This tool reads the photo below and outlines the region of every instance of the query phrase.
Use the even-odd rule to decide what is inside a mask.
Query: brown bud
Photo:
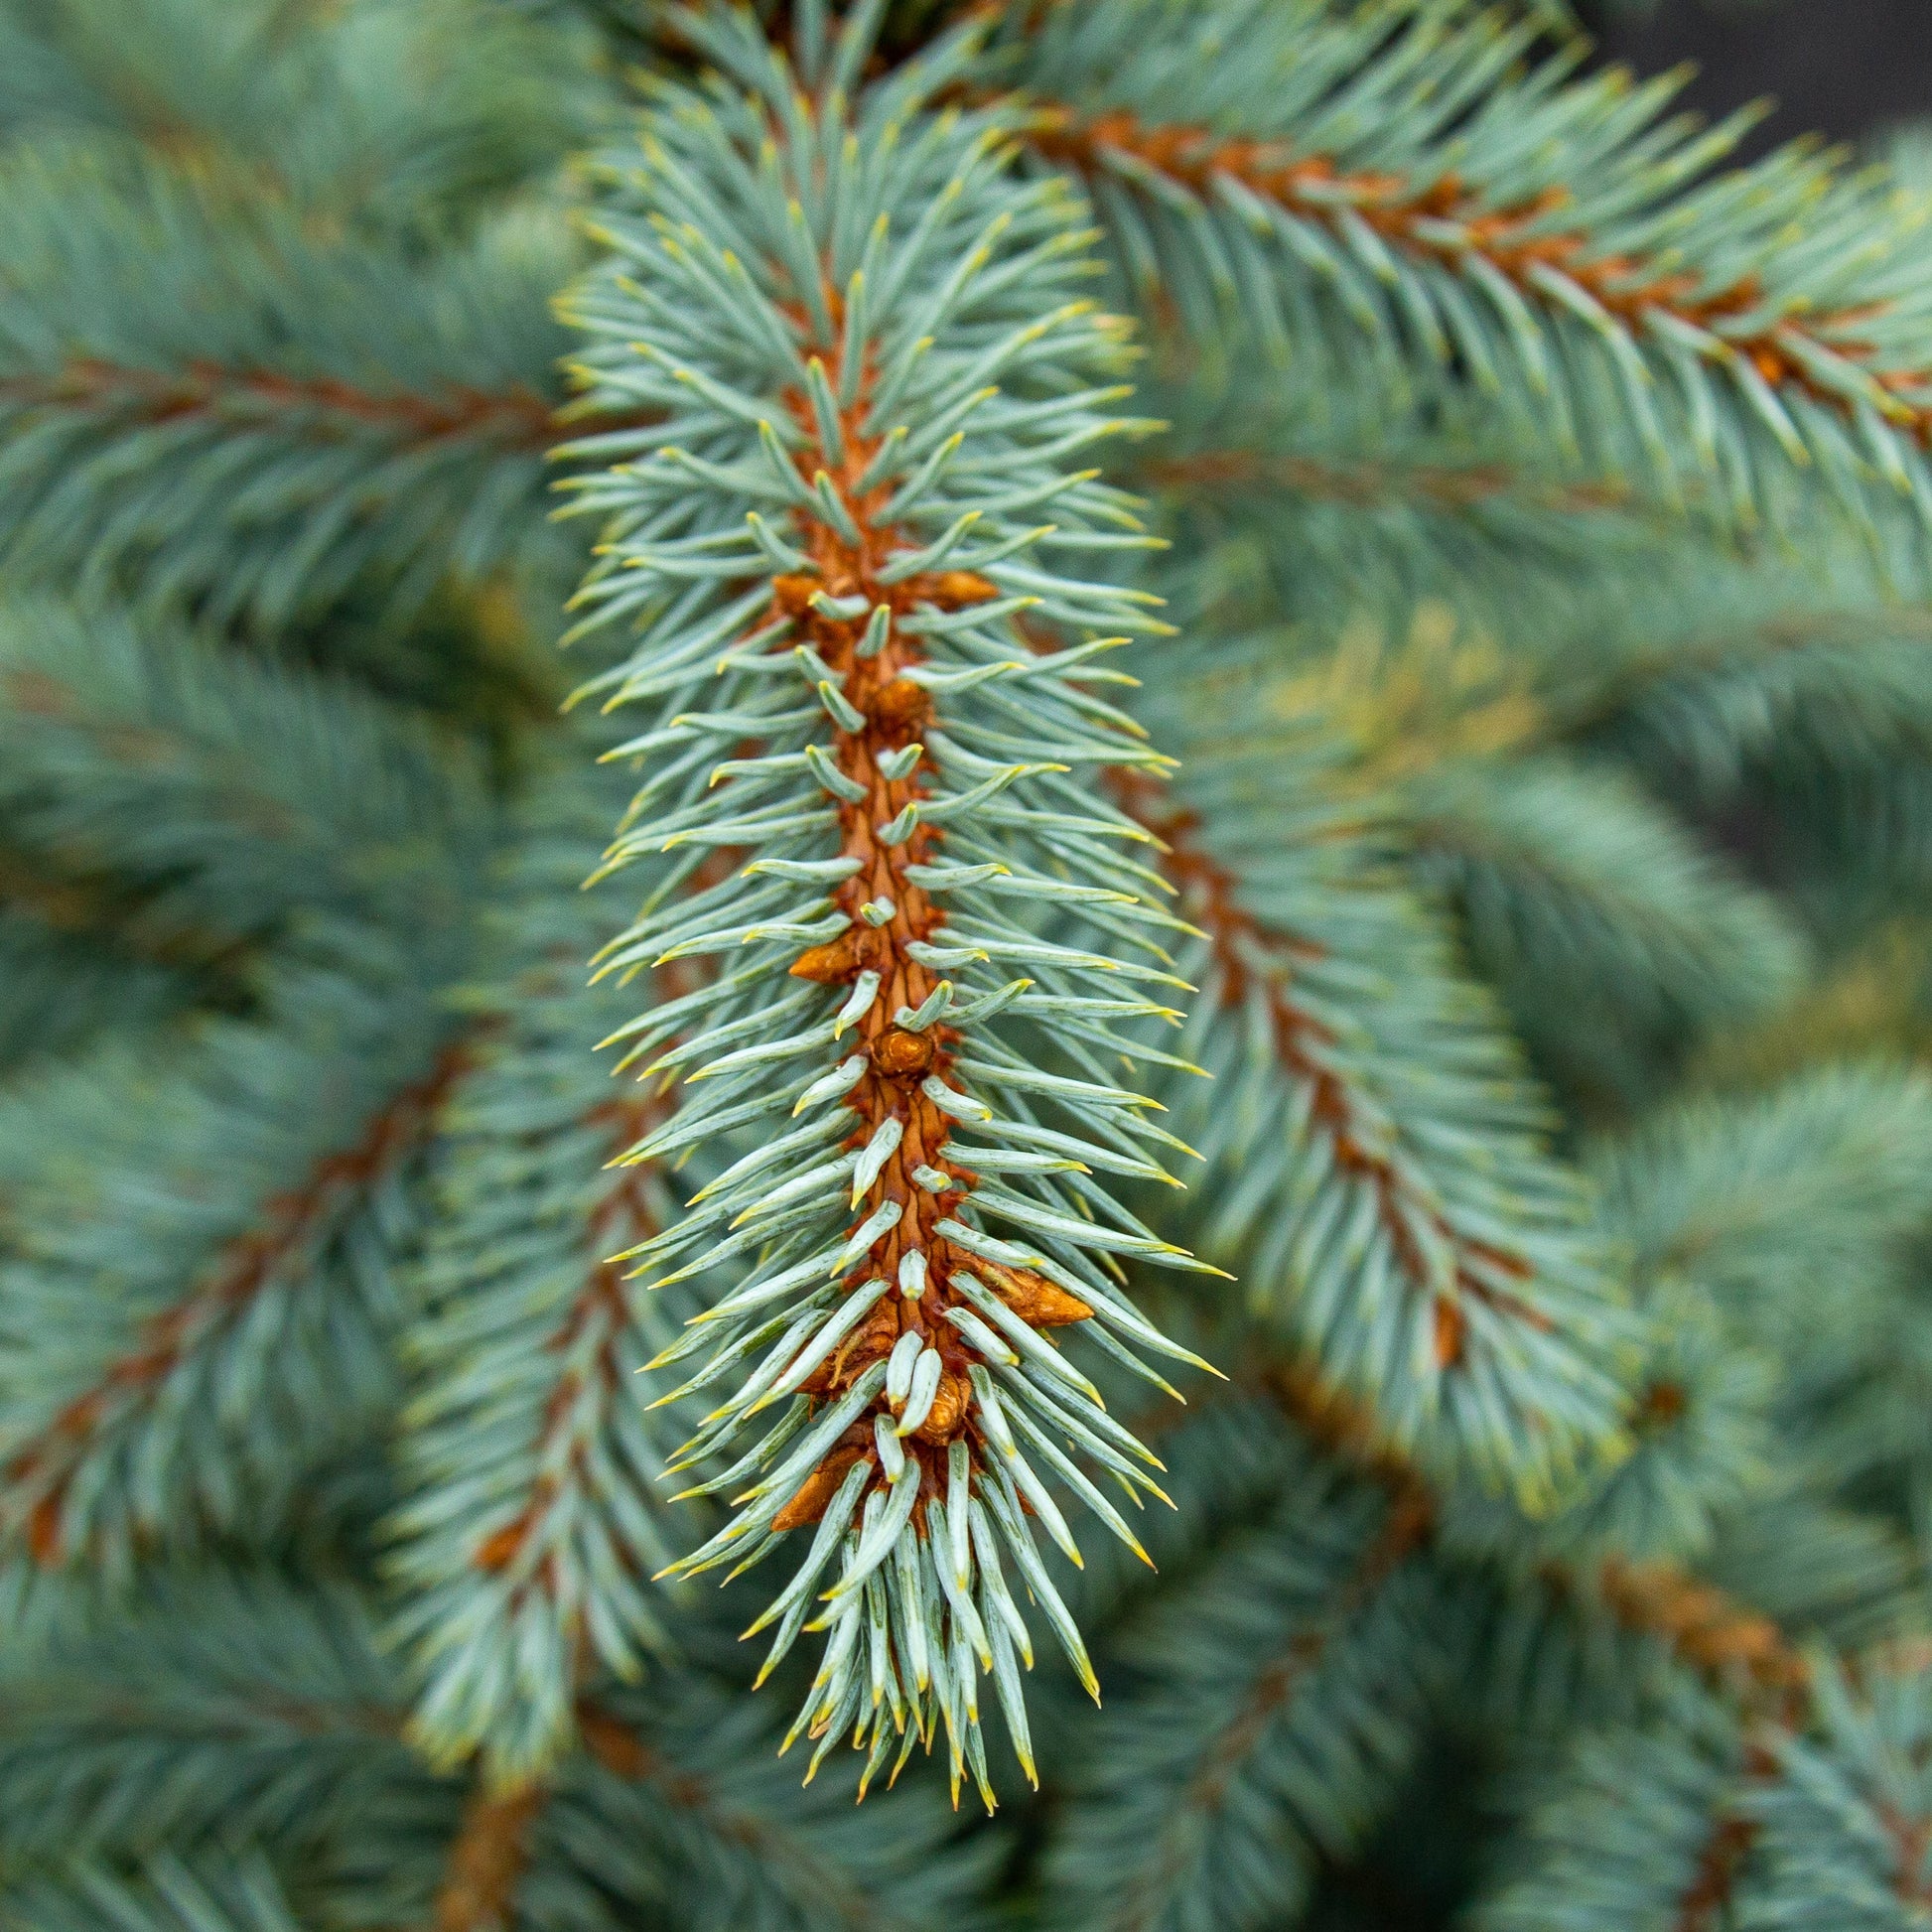
[[[937,1445],[949,1442],[958,1432],[964,1421],[970,1401],[970,1385],[964,1377],[948,1370],[942,1374],[927,1418],[914,1433],[918,1440]]]
[[[811,1473],[773,1519],[772,1528],[780,1532],[819,1521],[850,1468],[863,1451],[855,1448],[838,1448],[833,1450]]]
[[[1076,1323],[1092,1316],[1090,1306],[1032,1271],[1004,1268],[976,1259],[973,1268],[989,1282],[1009,1308],[1030,1325],[1035,1328]]]
[[[797,958],[788,970],[791,976],[828,984],[846,980],[856,973],[863,961],[867,934],[855,926],[831,941],[810,947]]]
[[[831,1380],[834,1384],[845,1380],[873,1360],[890,1353],[900,1332],[897,1298],[888,1296],[835,1352]]]
[[[906,678],[896,678],[886,685],[872,701],[871,714],[874,723],[889,734],[906,733],[918,729],[930,711],[930,698],[923,688]]]
[[[495,1531],[479,1546],[473,1558],[475,1567],[485,1572],[495,1572],[507,1568],[519,1553],[529,1534],[530,1524],[525,1514]]]
[[[871,1051],[875,1065],[882,1074],[892,1078],[922,1077],[932,1066],[936,1051],[934,1042],[929,1034],[893,1026],[882,1032],[872,1042]]]
[[[798,1392],[815,1397],[821,1397],[830,1394],[834,1385],[834,1366],[829,1360],[822,1363],[798,1385]]]
[[[1643,1390],[1636,1404],[1633,1420],[1640,1426],[1646,1425],[1659,1426],[1674,1422],[1683,1415],[1688,1405],[1686,1391],[1680,1383],[1667,1379],[1654,1382]]]
[[[773,601],[781,612],[793,618],[799,617],[809,608],[811,598],[822,587],[817,577],[801,574],[786,574],[773,577],[771,584]]]
[[[973,572],[954,570],[939,573],[927,579],[923,587],[931,601],[943,609],[950,610],[994,600],[999,594],[997,587]]]

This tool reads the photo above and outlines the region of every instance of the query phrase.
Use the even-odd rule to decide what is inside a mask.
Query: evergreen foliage
[[[1003,1924],[1097,1932],[1905,1929],[1928,1914],[1932,1352],[1932,251],[1913,142],[1875,173],[1807,147],[1743,168],[1656,82],[1591,66],[1565,6],[1231,0],[759,6],[572,0],[0,0],[0,1921],[46,1932],[675,1927],[849,1932]]]

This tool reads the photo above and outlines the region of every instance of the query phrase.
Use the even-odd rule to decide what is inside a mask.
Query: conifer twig
[[[1549,1316],[1501,1288],[1500,1282],[1529,1280],[1535,1267],[1522,1253],[1463,1234],[1434,1201],[1415,1193],[1402,1168],[1377,1148],[1378,1135],[1360,1120],[1358,1101],[1323,1047],[1332,1038],[1321,1021],[1297,1003],[1289,971],[1258,974],[1255,959],[1262,951],[1279,967],[1312,943],[1264,928],[1238,901],[1238,880],[1207,851],[1199,836],[1200,822],[1192,812],[1167,804],[1158,787],[1129,775],[1117,780],[1116,789],[1135,813],[1167,846],[1162,867],[1179,890],[1186,914],[1208,934],[1221,975],[1219,994],[1226,1007],[1237,1007],[1259,980],[1270,1018],[1273,1045],[1283,1067],[1311,1088],[1311,1128],[1329,1137],[1337,1169],[1362,1180],[1376,1196],[1380,1219],[1398,1263],[1416,1283],[1429,1283],[1434,1272],[1417,1244],[1413,1223],[1425,1222],[1457,1257],[1451,1284],[1433,1298],[1431,1311],[1438,1367],[1451,1370],[1462,1360],[1467,1326],[1466,1303],[1476,1303],[1547,1331]]]
[[[1612,480],[1560,482],[1526,478],[1495,462],[1475,462],[1465,465],[1432,462],[1406,464],[1374,459],[1334,460],[1238,448],[1186,450],[1155,457],[1135,467],[1137,479],[1152,486],[1196,492],[1237,493],[1261,484],[1316,499],[1360,507],[1417,498],[1443,509],[1457,510],[1497,500],[1517,500],[1566,513],[1585,514],[1626,509],[1633,503],[1633,491]]]
[[[1713,1816],[1710,1833],[1695,1862],[1689,1885],[1679,1899],[1671,1932],[1717,1932],[1729,1906],[1737,1880],[1761,1830],[1755,1820],[1728,1807],[1721,1807]],[[1768,1751],[1755,1747],[1746,1752],[1745,1773],[1761,1778],[1775,1775],[1776,1759]]]
[[[1844,373],[1857,371],[1892,426],[1921,444],[1932,438],[1932,369],[1888,360],[1858,332],[1873,319],[1871,307],[1765,315],[1767,289],[1754,272],[1710,285],[1698,271],[1607,248],[1587,228],[1564,225],[1561,216],[1573,196],[1554,186],[1518,203],[1496,202],[1449,171],[1421,188],[1395,172],[1348,170],[1320,153],[1297,153],[1289,142],[1230,135],[1183,123],[1150,122],[1123,108],[1094,113],[1019,93],[986,96],[1027,115],[1030,142],[1042,158],[1088,178],[1121,160],[1135,173],[1215,201],[1220,181],[1337,236],[1353,220],[1403,256],[1460,270],[1473,259],[1532,309],[1553,313],[1583,305],[1631,332],[1673,324],[1747,364],[1763,384],[1851,414]],[[1822,367],[1840,372],[1837,382],[1821,377]]]
[[[1427,1490],[1417,1482],[1393,1489],[1381,1526],[1363,1544],[1346,1573],[1335,1586],[1318,1620],[1296,1629],[1283,1649],[1260,1669],[1230,1716],[1194,1762],[1179,1797],[1163,1814],[1161,1851],[1135,1888],[1142,1896],[1108,1921],[1111,1932],[1158,1932],[1198,1850],[1191,1842],[1198,1817],[1220,1811],[1231,1786],[1278,1717],[1335,1642],[1350,1631],[1391,1575],[1431,1538],[1433,1505]]]
[[[1092,659],[1132,635],[1160,631],[1144,593],[1057,557],[1147,547],[1129,501],[1069,453],[1136,426],[1104,413],[1122,366],[1122,324],[1084,300],[1058,301],[1086,274],[1076,204],[1058,185],[1005,175],[1000,130],[976,118],[925,117],[921,97],[963,49],[863,92],[850,119],[844,88],[863,67],[873,15],[852,14],[831,41],[802,30],[795,76],[749,16],[679,11],[675,27],[746,90],[724,108],[659,114],[604,237],[642,273],[600,272],[570,305],[599,345],[580,373],[603,403],[663,407],[653,431],[625,440],[624,461],[574,481],[609,532],[576,603],[581,629],[638,616],[631,658],[591,687],[650,703],[656,725],[618,748],[648,773],[606,867],[649,859],[670,873],[643,910],[599,956],[606,974],[726,955],[703,1033],[685,1035],[673,1006],[615,1035],[650,1072],[683,1071],[678,1113],[627,1157],[645,1162],[766,1122],[687,1212],[628,1256],[658,1289],[732,1262],[740,1282],[652,1366],[708,1356],[675,1394],[725,1395],[672,1466],[731,1454],[699,1492],[736,1489],[734,1514],[675,1574],[751,1566],[786,1537],[812,1531],[805,1567],[747,1635],[778,1622],[767,1671],[805,1629],[828,1631],[824,1663],[791,1734],[815,1741],[813,1769],[843,1734],[868,1751],[860,1789],[944,1733],[955,1793],[968,1770],[990,1806],[978,1680],[989,1677],[1028,1776],[1033,1766],[1020,1688],[1034,1640],[1009,1587],[1007,1564],[1093,1691],[1076,1629],[1039,1563],[1033,1523],[1081,1560],[1040,1468],[1052,1471],[1131,1549],[1129,1523],[1067,1453],[1062,1439],[1118,1476],[1135,1507],[1148,1453],[1105,1417],[1098,1390],[1044,1331],[1075,1328],[1150,1375],[1143,1353],[1192,1360],[1124,1298],[1118,1257],[1200,1270],[1112,1196],[1099,1175],[1161,1176],[1154,1101],[1118,1083],[1108,1060],[1179,1063],[1118,1032],[1120,1022],[1177,1016],[1153,988],[1178,985],[1157,936],[1176,924],[1129,854],[1147,835],[1092,797],[1089,769],[1164,762],[1130,719],[1086,687],[1111,678]],[[753,155],[772,158],[746,219],[763,239],[722,254],[689,198],[738,195]],[[725,845],[756,854],[736,878],[695,882],[687,855]],[[1075,1077],[1040,1066],[1030,1029],[1073,1041]],[[1068,641],[1037,658],[1013,631],[1023,609]],[[568,452],[608,463],[613,450],[595,436]]]
[[[663,1171],[612,1161],[670,1112],[661,1096],[612,1086],[589,1047],[620,1007],[600,1010],[568,963],[588,945],[590,903],[577,896],[587,801],[573,784],[540,793],[527,804],[517,862],[499,876],[513,944],[472,998],[489,1037],[440,1139],[435,1190],[440,1213],[419,1261],[419,1315],[403,1338],[416,1396],[404,1411],[401,1498],[388,1526],[391,1575],[402,1590],[391,1639],[414,1655],[418,1672],[409,1739],[439,1766],[480,1761],[484,1782],[499,1790],[546,1777],[578,1739],[572,1706],[591,1672],[631,1679],[671,1646],[651,1576],[678,1553],[661,1523],[663,1464],[673,1438],[648,1406],[635,1372],[676,1328],[670,1309],[637,1298],[611,1254],[652,1237],[676,1212]],[[653,981],[659,998],[704,989],[701,974],[667,972]]]
[[[1594,1593],[1623,1628],[1657,1638],[1715,1689],[1734,1695],[1741,1679],[1749,1688],[1743,1709],[1757,1708],[1766,1689],[1774,1693],[1776,1707],[1769,1720],[1778,1729],[1801,1724],[1810,1671],[1804,1658],[1769,1620],[1671,1565],[1630,1566],[1612,1556],[1587,1581],[1561,1562],[1542,1565],[1541,1579],[1561,1596]],[[1363,1469],[1399,1499],[1407,1499],[1422,1537],[1428,1537],[1430,1486],[1422,1472],[1384,1438],[1368,1409],[1296,1364],[1279,1364],[1265,1378],[1270,1391],[1297,1426],[1322,1448]],[[1726,1806],[1715,1814],[1671,1932],[1715,1932],[1759,1829],[1754,1820]],[[1774,1777],[1779,1761],[1771,1748],[1757,1742],[1746,1746],[1743,1763],[1745,1777]]]
[[[265,1201],[259,1226],[229,1242],[209,1271],[184,1300],[145,1321],[136,1348],[109,1364],[88,1387],[69,1400],[37,1437],[17,1449],[0,1471],[0,1523],[23,1537],[34,1562],[49,1569],[69,1559],[63,1514],[69,1486],[92,1446],[153,1403],[177,1366],[211,1333],[241,1322],[255,1297],[352,1201],[409,1158],[471,1062],[468,1043],[459,1037],[445,1046],[424,1076],[400,1090],[369,1119],[355,1142],[319,1159],[299,1187]]]
[[[613,1403],[633,1398],[618,1355],[619,1336],[630,1317],[622,1285],[624,1271],[618,1261],[602,1258],[593,1263],[577,1296],[567,1305],[545,1348],[572,1366],[565,1369],[544,1406],[542,1433],[534,1453],[535,1474],[526,1504],[513,1519],[479,1542],[474,1560],[478,1569],[498,1574],[524,1569],[526,1552],[542,1540],[545,1522],[560,1501],[567,1480],[589,1478],[585,1466],[597,1426],[594,1418]],[[649,1195],[649,1175],[636,1169],[619,1169],[606,1192],[587,1215],[586,1231],[600,1258],[613,1246],[631,1246],[657,1232],[658,1224]],[[631,1145],[663,1116],[661,1107],[629,1104],[600,1109],[600,1123],[614,1122],[619,1151]],[[554,1593],[555,1582],[548,1558],[541,1558],[516,1587]],[[590,1367],[575,1365],[589,1344]],[[560,1448],[567,1475],[557,1470]]]
[[[102,408],[124,412],[140,422],[159,424],[195,417],[222,419],[301,416],[311,429],[336,423],[345,430],[386,433],[417,444],[474,436],[519,450],[542,452],[555,440],[554,403],[532,390],[512,386],[496,390],[461,385],[430,393],[372,388],[336,377],[300,376],[269,368],[229,367],[205,359],[174,370],[117,364],[98,357],[77,357],[49,377],[17,377],[0,381],[0,408]]]
[[[1520,204],[1495,204],[1450,173],[1420,189],[1397,173],[1341,170],[1329,156],[1295,153],[1287,142],[1222,135],[1205,127],[1148,122],[1123,109],[1096,113],[1009,96],[1030,114],[1029,138],[1041,157],[1088,177],[1119,156],[1146,174],[1211,199],[1219,179],[1334,232],[1350,217],[1405,254],[1453,266],[1478,258],[1534,308],[1551,306],[1549,276],[1559,275],[1614,320],[1633,330],[1652,325],[1659,316],[1720,340],[1774,388],[1790,388],[1837,409],[1846,408],[1845,392],[1812,372],[1828,356],[1862,366],[1892,399],[1889,420],[1920,441],[1932,435],[1932,370],[1883,364],[1874,346],[1848,334],[1870,317],[1849,310],[1756,323],[1766,292],[1755,273],[1710,287],[1698,272],[1607,249],[1588,230],[1563,226],[1560,217],[1571,197],[1553,187]],[[1749,330],[1734,327],[1739,317],[1753,317]]]

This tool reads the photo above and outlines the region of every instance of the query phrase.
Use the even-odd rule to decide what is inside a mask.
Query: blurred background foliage
[[[1213,1096],[1174,1109],[1211,1164],[1173,1224],[1241,1278],[1224,1298],[1160,1306],[1234,1381],[1189,1395],[1157,1442],[1178,1509],[1148,1531],[1158,1577],[1102,1552],[1066,1584],[1108,1693],[1100,1714],[1044,1659],[1035,1689],[1045,1788],[962,1823],[923,1766],[859,1812],[831,1775],[802,1792],[736,1640],[749,1600],[644,1582],[705,1520],[661,1501],[661,1437],[630,1377],[687,1311],[628,1300],[604,1256],[665,1213],[670,1181],[604,1168],[639,1125],[590,1047],[630,1012],[580,969],[627,912],[623,887],[577,890],[628,794],[608,722],[557,708],[602,647],[556,650],[586,538],[546,517],[569,336],[550,300],[591,261],[586,155],[626,138],[635,70],[688,71],[622,0],[6,0],[0,47],[0,1916],[45,1932],[282,1932],[298,1927],[958,1927],[1681,1932],[1924,1924],[1932,1721],[1932,626],[1923,521],[1769,462],[1762,517],[1701,471],[1673,494],[1635,463],[1608,377],[1578,376],[1604,437],[1560,438],[1545,400],[1501,407],[1404,312],[1372,348],[1322,307],[1290,382],[1218,308],[1204,348],[1109,235],[1153,347],[1141,404],[1168,426],[1117,459],[1172,543],[1154,579],[1201,653],[1182,689],[1149,676],[1135,714],[1191,764],[1174,837],[1250,961],[1207,960]],[[1932,283],[1928,64],[1911,0],[1605,6],[1587,22],[1648,71],[1703,48],[1702,103],[1781,92],[1780,134],[1815,125],[1896,168],[1901,308]],[[1560,1360],[1551,1315],[1494,1325],[1495,1385],[1438,1397],[1401,1273],[1334,1239],[1340,1211],[1390,1211],[1534,1275],[1586,1362],[1528,1426],[1508,1402]],[[1614,1410],[1614,1448],[1566,1459],[1551,1441],[1592,1404]]]

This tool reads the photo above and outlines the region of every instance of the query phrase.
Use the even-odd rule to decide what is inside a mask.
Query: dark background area
[[[1932,117],[1932,0],[1779,0],[1773,5],[1745,0],[1665,0],[1645,10],[1617,0],[1581,0],[1603,54],[1652,74],[1689,59],[1699,67],[1685,99],[1711,118],[1762,95],[1776,96],[1777,112],[1752,136],[1751,153],[1813,129],[1841,141],[1855,140],[1900,122]]]

